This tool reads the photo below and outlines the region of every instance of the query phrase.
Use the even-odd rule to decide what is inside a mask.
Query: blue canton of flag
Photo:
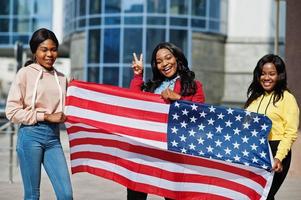
[[[174,151],[192,155],[221,160],[269,170],[272,168],[270,150],[267,138],[272,124],[270,119],[263,115],[251,112],[241,109],[223,107],[204,104],[199,104],[186,101],[177,101],[170,105],[168,124],[168,149]]]

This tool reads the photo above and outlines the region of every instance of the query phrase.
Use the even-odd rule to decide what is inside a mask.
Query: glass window
[[[106,84],[114,85],[118,86],[119,84],[119,69],[116,65],[116,67],[104,67],[103,70],[103,83]]]
[[[34,13],[40,16],[47,17],[52,16],[52,1],[50,0],[43,0],[43,3],[42,3],[38,0],[36,0],[34,3]]]
[[[90,7],[89,11],[91,15],[94,14],[101,14],[101,0],[90,0]]]
[[[134,51],[137,55],[141,55],[139,54],[142,53],[142,29],[131,28],[127,28],[125,29],[124,30],[124,50],[123,63],[131,63],[131,62],[133,58],[133,53]]]
[[[188,34],[186,30],[170,30],[170,42],[174,43],[177,46],[182,49],[182,50],[185,55],[189,55],[187,54],[188,44]]]
[[[123,0],[123,5],[125,14],[126,13],[142,13],[143,11],[143,0],[130,0],[132,1],[127,0]]]
[[[87,78],[88,82],[93,82],[97,83],[101,82],[99,80],[99,71],[100,71],[99,67],[88,67],[87,70],[87,76],[88,76]]]
[[[206,16],[206,0],[192,0],[192,15],[197,16]]]
[[[51,25],[51,21],[50,23],[49,19],[35,18],[33,18],[32,21],[32,28],[33,26],[32,30],[36,30],[40,28],[48,28],[48,29],[52,27],[50,27]]]
[[[29,42],[29,36],[27,35],[14,35],[13,38],[13,44],[18,41],[23,43],[24,44],[28,44]]]
[[[187,18],[181,18],[171,17],[170,20],[170,25],[179,26],[187,26],[187,20],[188,22]]]
[[[7,19],[0,19],[0,32],[8,32],[9,30],[9,20]]]
[[[105,3],[105,13],[120,13],[121,11],[121,0],[106,0]]]
[[[146,49],[146,54],[145,59],[147,63],[150,63],[151,59],[152,53],[154,49],[157,45],[158,43],[166,41],[165,40],[165,29],[148,29],[147,32],[147,37],[146,35],[147,40]]]
[[[94,18],[90,18],[89,21],[89,25],[92,26],[101,25],[101,18],[100,17],[96,17]]]
[[[206,23],[205,19],[191,19],[191,25],[192,27],[201,28],[205,28],[206,27]]]
[[[9,42],[9,37],[7,36],[0,36],[0,44],[8,44]]]
[[[29,28],[29,19],[24,18],[20,19],[22,18],[17,18],[13,20],[13,32],[22,32],[22,33],[26,32],[30,32],[31,30]]]
[[[124,24],[142,24],[143,22],[143,18],[141,17],[125,17],[124,20]]]
[[[79,16],[85,16],[86,14],[86,0],[79,0]]]
[[[99,63],[100,61],[100,30],[91,30],[89,31],[88,52],[88,63]]]
[[[164,17],[147,17],[147,24],[152,25],[165,25],[166,23],[166,18]]]
[[[104,56],[103,56],[105,64],[106,63],[119,63],[119,55],[120,37],[120,29],[105,29],[104,38]]]
[[[10,3],[8,3],[12,1],[5,1],[7,2],[3,3],[2,4],[0,7],[0,15],[8,15],[9,13]]]
[[[146,82],[152,79],[153,75],[152,70],[150,66],[151,65],[147,66],[146,66],[144,70],[145,72],[145,78]]]
[[[147,12],[150,13],[166,13],[166,0],[147,0]]]
[[[14,0],[13,6],[14,6],[13,10],[13,14],[18,15],[28,15],[30,14],[30,10],[31,0]]]
[[[209,23],[209,28],[210,30],[219,31],[220,27],[220,22],[219,21],[215,21],[211,20]]]
[[[190,1],[176,0],[171,0],[170,3],[170,14],[179,15],[184,15],[188,14],[188,2]]]
[[[220,0],[210,0],[210,10],[209,14],[210,12],[210,17],[213,18],[219,19],[220,17]]]
[[[105,24],[108,25],[119,25],[120,23],[121,17],[119,16],[117,17],[105,17]]]
[[[78,27],[85,27],[86,25],[86,19],[84,18],[85,19],[80,19],[78,22]]]
[[[131,79],[133,78],[133,69],[130,67],[123,67],[122,70],[123,70],[122,83],[122,87],[129,88]]]

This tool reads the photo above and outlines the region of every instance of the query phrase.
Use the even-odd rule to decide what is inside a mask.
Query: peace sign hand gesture
[[[134,54],[133,52],[133,56],[134,60],[132,62],[132,69],[133,67],[134,74],[138,75],[142,74],[143,70],[143,56],[144,55],[140,54],[140,58],[138,59],[135,52]]]

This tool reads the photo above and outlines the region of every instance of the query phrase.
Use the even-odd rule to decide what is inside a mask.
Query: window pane
[[[9,14],[10,2],[12,1],[6,1],[6,2],[1,4],[0,9],[0,15],[8,15]]]
[[[192,27],[201,28],[205,28],[206,26],[206,21],[203,19],[190,19],[192,20],[191,23]]]
[[[174,43],[174,44],[180,48],[181,48],[185,55],[189,55],[187,53],[188,44],[187,40],[188,42],[187,31],[185,30],[170,30],[170,42]]]
[[[152,79],[153,76],[151,67],[149,66],[147,66],[144,71],[145,71],[145,78],[146,82]]]
[[[220,17],[220,0],[210,0],[210,17],[213,18],[219,19]]]
[[[9,30],[9,20],[7,19],[0,19],[0,32],[8,32]]]
[[[177,15],[182,14],[186,15],[188,12],[188,2],[190,1],[176,0],[171,0],[170,3],[170,12],[171,14],[175,14]]]
[[[0,44],[9,44],[9,37],[7,36],[0,36]]]
[[[100,17],[96,17],[94,18],[90,18],[89,21],[89,25],[92,26],[101,25],[101,18]]]
[[[79,0],[79,16],[82,16],[86,15],[86,0]]]
[[[90,0],[90,11],[89,9],[90,14],[100,14],[101,12],[101,0]]]
[[[27,35],[17,35],[13,36],[13,44],[17,41],[22,42],[24,44],[28,44],[29,42],[29,36]]]
[[[134,29],[126,28],[124,31],[124,50],[123,63],[131,63],[131,62],[133,58],[133,53],[134,51],[137,55],[141,55],[139,54],[142,53],[142,29],[138,29],[132,28]]]
[[[142,24],[143,20],[143,18],[141,17],[125,17],[124,19],[124,23],[127,24]]]
[[[22,18],[18,19],[19,18],[13,20],[13,32],[30,32],[29,25],[29,19],[23,19],[25,18],[21,19]]]
[[[120,24],[120,16],[116,17],[106,17],[105,20],[105,24],[108,25],[113,25]]]
[[[29,10],[31,0],[14,0],[14,3],[13,14],[18,15],[29,15],[30,13],[30,8]]]
[[[47,17],[51,16],[52,14],[52,1],[50,0],[43,0],[43,3],[39,2],[41,1],[36,0],[34,3],[34,13],[40,16]]]
[[[99,63],[100,61],[100,30],[91,30],[89,31],[88,52],[88,63]]]
[[[127,13],[142,13],[143,11],[143,0],[123,0],[124,12]]]
[[[119,54],[120,36],[120,30],[118,29],[107,29],[105,30],[104,39],[104,62],[107,63],[119,63]]]
[[[120,13],[121,11],[121,0],[106,0],[105,3],[105,13]]]
[[[219,31],[220,27],[219,29],[220,25],[219,27],[220,23],[219,21],[210,21],[209,24],[209,28],[210,30]]]
[[[33,18],[32,21],[32,28],[33,26],[32,30],[36,30],[40,28],[46,28],[50,29],[51,27],[50,28],[50,23],[49,19]]]
[[[87,78],[88,82],[92,82],[99,83],[99,67],[88,67],[87,70],[87,76],[88,76]]]
[[[133,69],[130,67],[125,67],[121,68],[123,69],[123,76],[122,83],[122,87],[129,88],[131,79],[133,78]]]
[[[147,20],[147,24],[154,25],[165,25],[166,23],[166,18],[164,17],[148,17]]]
[[[147,12],[150,13],[166,13],[166,0],[147,0]]]
[[[199,16],[206,16],[206,0],[192,0],[192,15]]]
[[[119,76],[119,68],[117,67],[104,67],[103,70],[103,83],[106,84],[114,85],[118,86]]]
[[[153,50],[160,42],[164,42],[165,40],[165,30],[163,29],[148,29],[147,32],[147,38],[146,51],[146,59],[145,59],[147,63],[150,63]]]
[[[171,25],[180,26],[187,26],[187,18],[179,18],[171,17],[170,19],[170,23]]]

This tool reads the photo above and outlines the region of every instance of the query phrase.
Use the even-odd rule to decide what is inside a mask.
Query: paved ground
[[[119,200],[126,199],[126,189],[118,184],[86,173],[80,173],[71,176],[75,200]],[[0,200],[11,200],[22,199],[23,191],[21,179],[15,155],[15,146],[13,150],[14,155],[13,160],[13,183],[10,183],[9,170],[9,149],[10,139],[9,134],[0,134]],[[301,134],[294,146],[294,151],[292,165],[290,169],[289,174],[283,185],[277,195],[275,199],[296,200],[301,200],[301,162],[300,158],[301,140]],[[43,173],[41,187],[41,200],[53,200],[55,197],[52,187],[44,171]],[[62,132],[63,136],[62,139],[67,158],[69,160],[68,153],[69,155],[67,138],[64,132]],[[164,199],[150,194],[148,200],[155,200]],[[12,139],[15,143],[16,136]]]

